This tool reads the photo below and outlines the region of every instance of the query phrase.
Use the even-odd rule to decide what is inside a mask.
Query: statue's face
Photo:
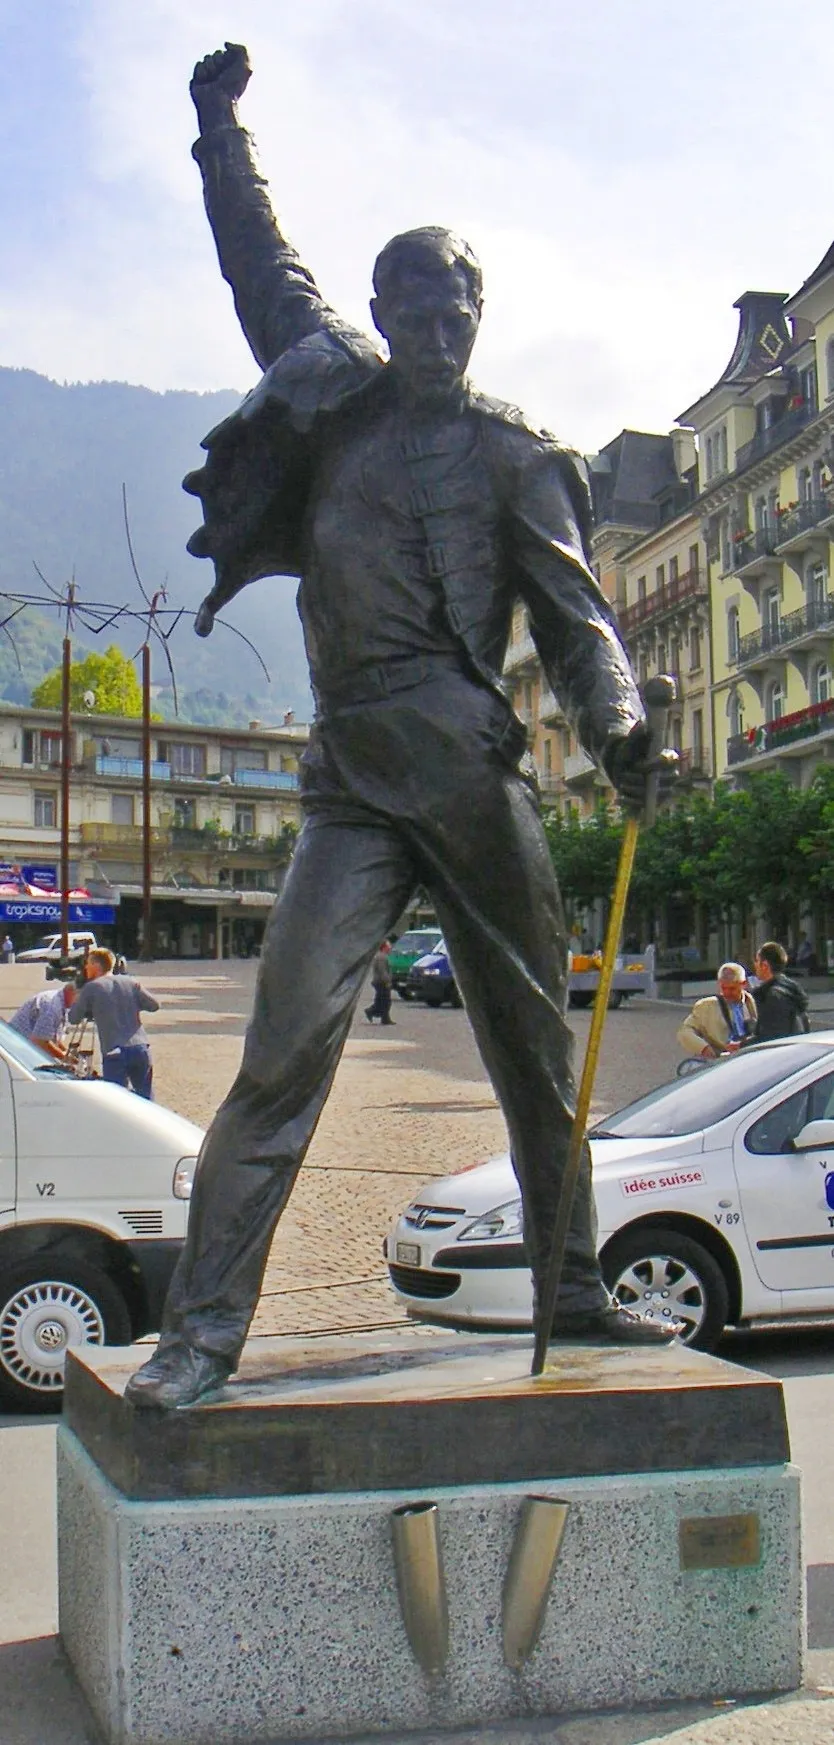
[[[374,299],[371,306],[375,324],[389,344],[391,366],[415,400],[439,404],[449,397],[465,373],[479,327],[480,311],[472,299],[466,276],[457,269],[419,280]]]

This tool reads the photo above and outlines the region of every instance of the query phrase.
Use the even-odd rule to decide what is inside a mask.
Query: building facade
[[[298,763],[310,730],[288,720],[280,728],[218,729],[168,722],[152,723],[151,805],[154,957],[245,955],[258,947],[268,912],[281,883],[300,819]],[[141,948],[142,878],[142,751],[139,721],[94,715],[72,721],[70,812],[70,882],[107,901],[114,919],[103,928],[105,941],[132,956]],[[0,860],[7,869],[19,868],[35,884],[59,885],[61,740],[60,719],[55,712],[0,704]],[[24,904],[0,918],[21,949],[49,923],[20,920]]]
[[[712,708],[716,775],[739,786],[757,769],[780,766],[801,786],[810,781],[819,762],[834,755],[834,596],[830,590],[834,530],[834,246],[796,294],[746,292],[738,301],[739,334],[730,362],[715,386],[678,419],[698,436],[700,493],[698,503],[709,572],[713,662]]]

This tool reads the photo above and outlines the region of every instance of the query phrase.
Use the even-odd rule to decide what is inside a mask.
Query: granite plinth
[[[248,1745],[460,1727],[512,1718],[791,1689],[800,1682],[803,1631],[798,1474],[789,1466],[780,1386],[684,1350],[631,1354],[596,1348],[560,1348],[540,1381],[529,1380],[530,1340],[454,1340],[410,1330],[383,1338],[252,1341],[238,1380],[215,1402],[174,1418],[134,1412],[120,1398],[125,1379],[147,1351],[97,1353],[72,1362],[65,1424],[59,1431],[59,1622],[65,1649],[108,1745]],[[449,1659],[439,1675],[422,1671],[407,1635],[395,1577],[392,1513],[404,1503],[436,1503],[449,1615]],[[526,1496],[535,1491],[570,1504],[541,1638],[519,1669],[505,1664],[502,1617],[504,1583]],[[589,1474],[583,1416],[603,1473]],[[407,1445],[422,1412],[433,1426]],[[690,1426],[698,1465],[684,1447]],[[227,1492],[210,1494],[218,1475]]]
[[[127,1497],[147,1499],[325,1494],[418,1486],[521,1482],[547,1474],[552,1478],[784,1463],[790,1456],[780,1383],[681,1347],[553,1346],[542,1377],[530,1377],[531,1339],[442,1334],[406,1329],[401,1332],[317,1338],[254,1339],[247,1345],[238,1376],[211,1402],[183,1413],[137,1412],[122,1400],[127,1378],[147,1356],[147,1348],[70,1352],[64,1419],[113,1485]]]

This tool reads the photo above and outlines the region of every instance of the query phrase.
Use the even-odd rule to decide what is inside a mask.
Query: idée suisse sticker
[[[663,1191],[670,1191],[683,1188],[705,1185],[706,1177],[702,1170],[694,1168],[624,1179],[620,1185],[625,1196],[630,1198]]]

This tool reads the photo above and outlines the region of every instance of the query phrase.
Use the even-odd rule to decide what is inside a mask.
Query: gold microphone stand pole
[[[566,1244],[580,1169],[603,1032],[641,823],[653,823],[655,814],[657,778],[650,778],[644,817],[627,814],[594,1005],[552,1241],[550,1259],[538,1309],[531,1374],[535,1377],[542,1375],[560,1288]],[[675,700],[676,690],[673,679],[659,674],[645,685],[644,698],[651,737],[649,756],[656,756],[665,746],[669,708]]]

